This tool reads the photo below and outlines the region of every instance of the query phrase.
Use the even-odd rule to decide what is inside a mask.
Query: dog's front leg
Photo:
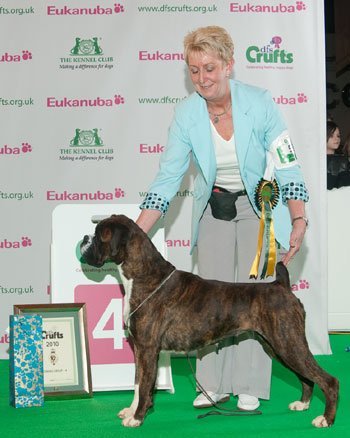
[[[137,348],[135,344],[134,346],[135,362],[135,380],[134,393],[134,397],[132,402],[130,406],[123,409],[118,413],[118,417],[124,420],[128,418],[133,418],[135,413],[138,406],[139,398],[139,383],[138,369],[139,369],[137,357]]]
[[[128,412],[131,413],[132,409],[136,406],[136,387],[137,389],[137,407],[134,413],[130,416],[124,418],[122,422],[123,426],[128,427],[137,427],[141,425],[148,410],[153,404],[153,392],[156,380],[159,349],[158,351],[152,346],[148,346],[141,349],[139,347],[135,353],[135,360],[137,364],[137,369],[138,385],[135,385],[135,397],[133,403],[130,407]]]
[[[118,417],[124,420],[125,419],[132,417],[134,417],[134,415],[138,406],[139,398],[139,386],[135,381],[134,393],[134,397],[132,402],[130,406],[123,409],[118,413]]]

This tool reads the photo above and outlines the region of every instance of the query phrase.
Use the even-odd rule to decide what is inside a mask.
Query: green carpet
[[[42,408],[15,409],[8,404],[8,361],[0,360],[0,438],[19,437],[43,438],[49,434],[56,438],[63,437],[92,437],[96,438],[121,437],[205,437],[228,436],[237,438],[262,437],[326,437],[350,437],[350,353],[344,350],[350,343],[350,335],[330,335],[333,356],[316,356],[319,364],[340,380],[340,398],[337,417],[334,427],[327,429],[315,429],[311,424],[312,419],[324,412],[324,397],[320,390],[316,388],[309,411],[293,412],[288,410],[288,403],[300,398],[300,386],[296,376],[274,361],[270,401],[262,401],[261,408],[263,415],[251,417],[235,417],[215,416],[197,420],[197,414],[205,412],[192,408],[192,402],[195,394],[193,379],[186,359],[182,357],[172,358],[172,368],[176,394],[159,391],[155,394],[155,404],[153,409],[149,412],[143,425],[136,429],[123,428],[115,413],[130,404],[133,396],[131,391],[95,393],[92,399],[46,401]],[[236,400],[232,398],[224,407],[236,409]]]

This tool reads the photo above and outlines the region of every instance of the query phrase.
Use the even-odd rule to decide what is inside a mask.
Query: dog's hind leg
[[[138,390],[137,406],[135,412],[130,416],[124,418],[122,422],[123,426],[128,427],[137,427],[141,425],[148,410],[153,404],[153,392],[156,380],[159,350],[154,348],[154,346],[147,345],[140,351],[139,347],[135,352],[135,362],[137,365],[137,378],[138,382],[135,386]],[[129,414],[136,405],[131,404]]]
[[[310,351],[303,331],[301,334],[299,330],[295,330],[289,328],[289,332],[284,334],[287,336],[278,337],[268,340],[280,359],[282,363],[296,373],[302,382],[303,389],[303,393],[301,401],[297,403],[304,403],[304,410],[308,406],[312,392],[313,383],[318,384],[325,396],[326,404],[324,414],[315,418],[312,423],[316,427],[326,427],[330,426],[334,423],[336,412],[339,389],[339,385],[338,380],[323,370],[317,363]],[[294,401],[291,405],[294,410],[301,410],[294,407],[298,406]]]
[[[307,381],[298,376],[302,386],[302,395],[301,400],[296,401],[289,404],[289,409],[291,410],[300,411],[307,410],[309,407],[312,394],[314,386],[314,382]]]

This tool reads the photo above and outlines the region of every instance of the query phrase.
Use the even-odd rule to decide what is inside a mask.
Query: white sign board
[[[133,389],[135,368],[132,346],[126,337],[123,324],[123,287],[116,265],[112,263],[107,263],[99,269],[81,262],[80,244],[85,234],[94,234],[96,223],[96,218],[107,217],[113,214],[124,214],[130,218],[135,220],[140,211],[137,205],[132,204],[114,205],[106,204],[90,205],[68,205],[64,204],[59,206],[53,211],[52,224],[51,270],[51,294],[53,303],[85,302],[87,309],[88,333],[92,374],[93,389],[102,391],[124,389]],[[172,379],[170,361],[170,354],[165,352],[160,355],[159,362],[157,384],[158,389],[174,390]],[[160,227],[153,236],[152,241],[160,253],[164,256],[164,230]]]

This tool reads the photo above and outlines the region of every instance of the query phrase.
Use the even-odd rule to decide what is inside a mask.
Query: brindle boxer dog
[[[325,396],[326,404],[324,414],[315,418],[312,423],[317,427],[328,427],[334,423],[339,389],[338,380],[327,373],[318,365],[309,349],[305,334],[305,314],[303,306],[291,291],[288,272],[282,263],[276,265],[276,280],[270,283],[232,283],[203,279],[196,275],[178,270],[161,256],[145,233],[131,220],[123,215],[113,215],[97,224],[94,236],[85,236],[81,245],[81,253],[88,264],[100,267],[107,261],[113,261],[118,265],[125,289],[124,320],[129,326],[134,347],[136,371],[134,399],[131,406],[119,412],[123,425],[129,427],[136,427],[141,425],[149,408],[153,405],[153,394],[157,373],[157,361],[160,350],[189,352],[248,330],[257,332],[270,347],[280,361],[297,375],[302,385],[302,399],[289,404],[289,409],[300,411],[308,409],[314,384],[318,384]]]

